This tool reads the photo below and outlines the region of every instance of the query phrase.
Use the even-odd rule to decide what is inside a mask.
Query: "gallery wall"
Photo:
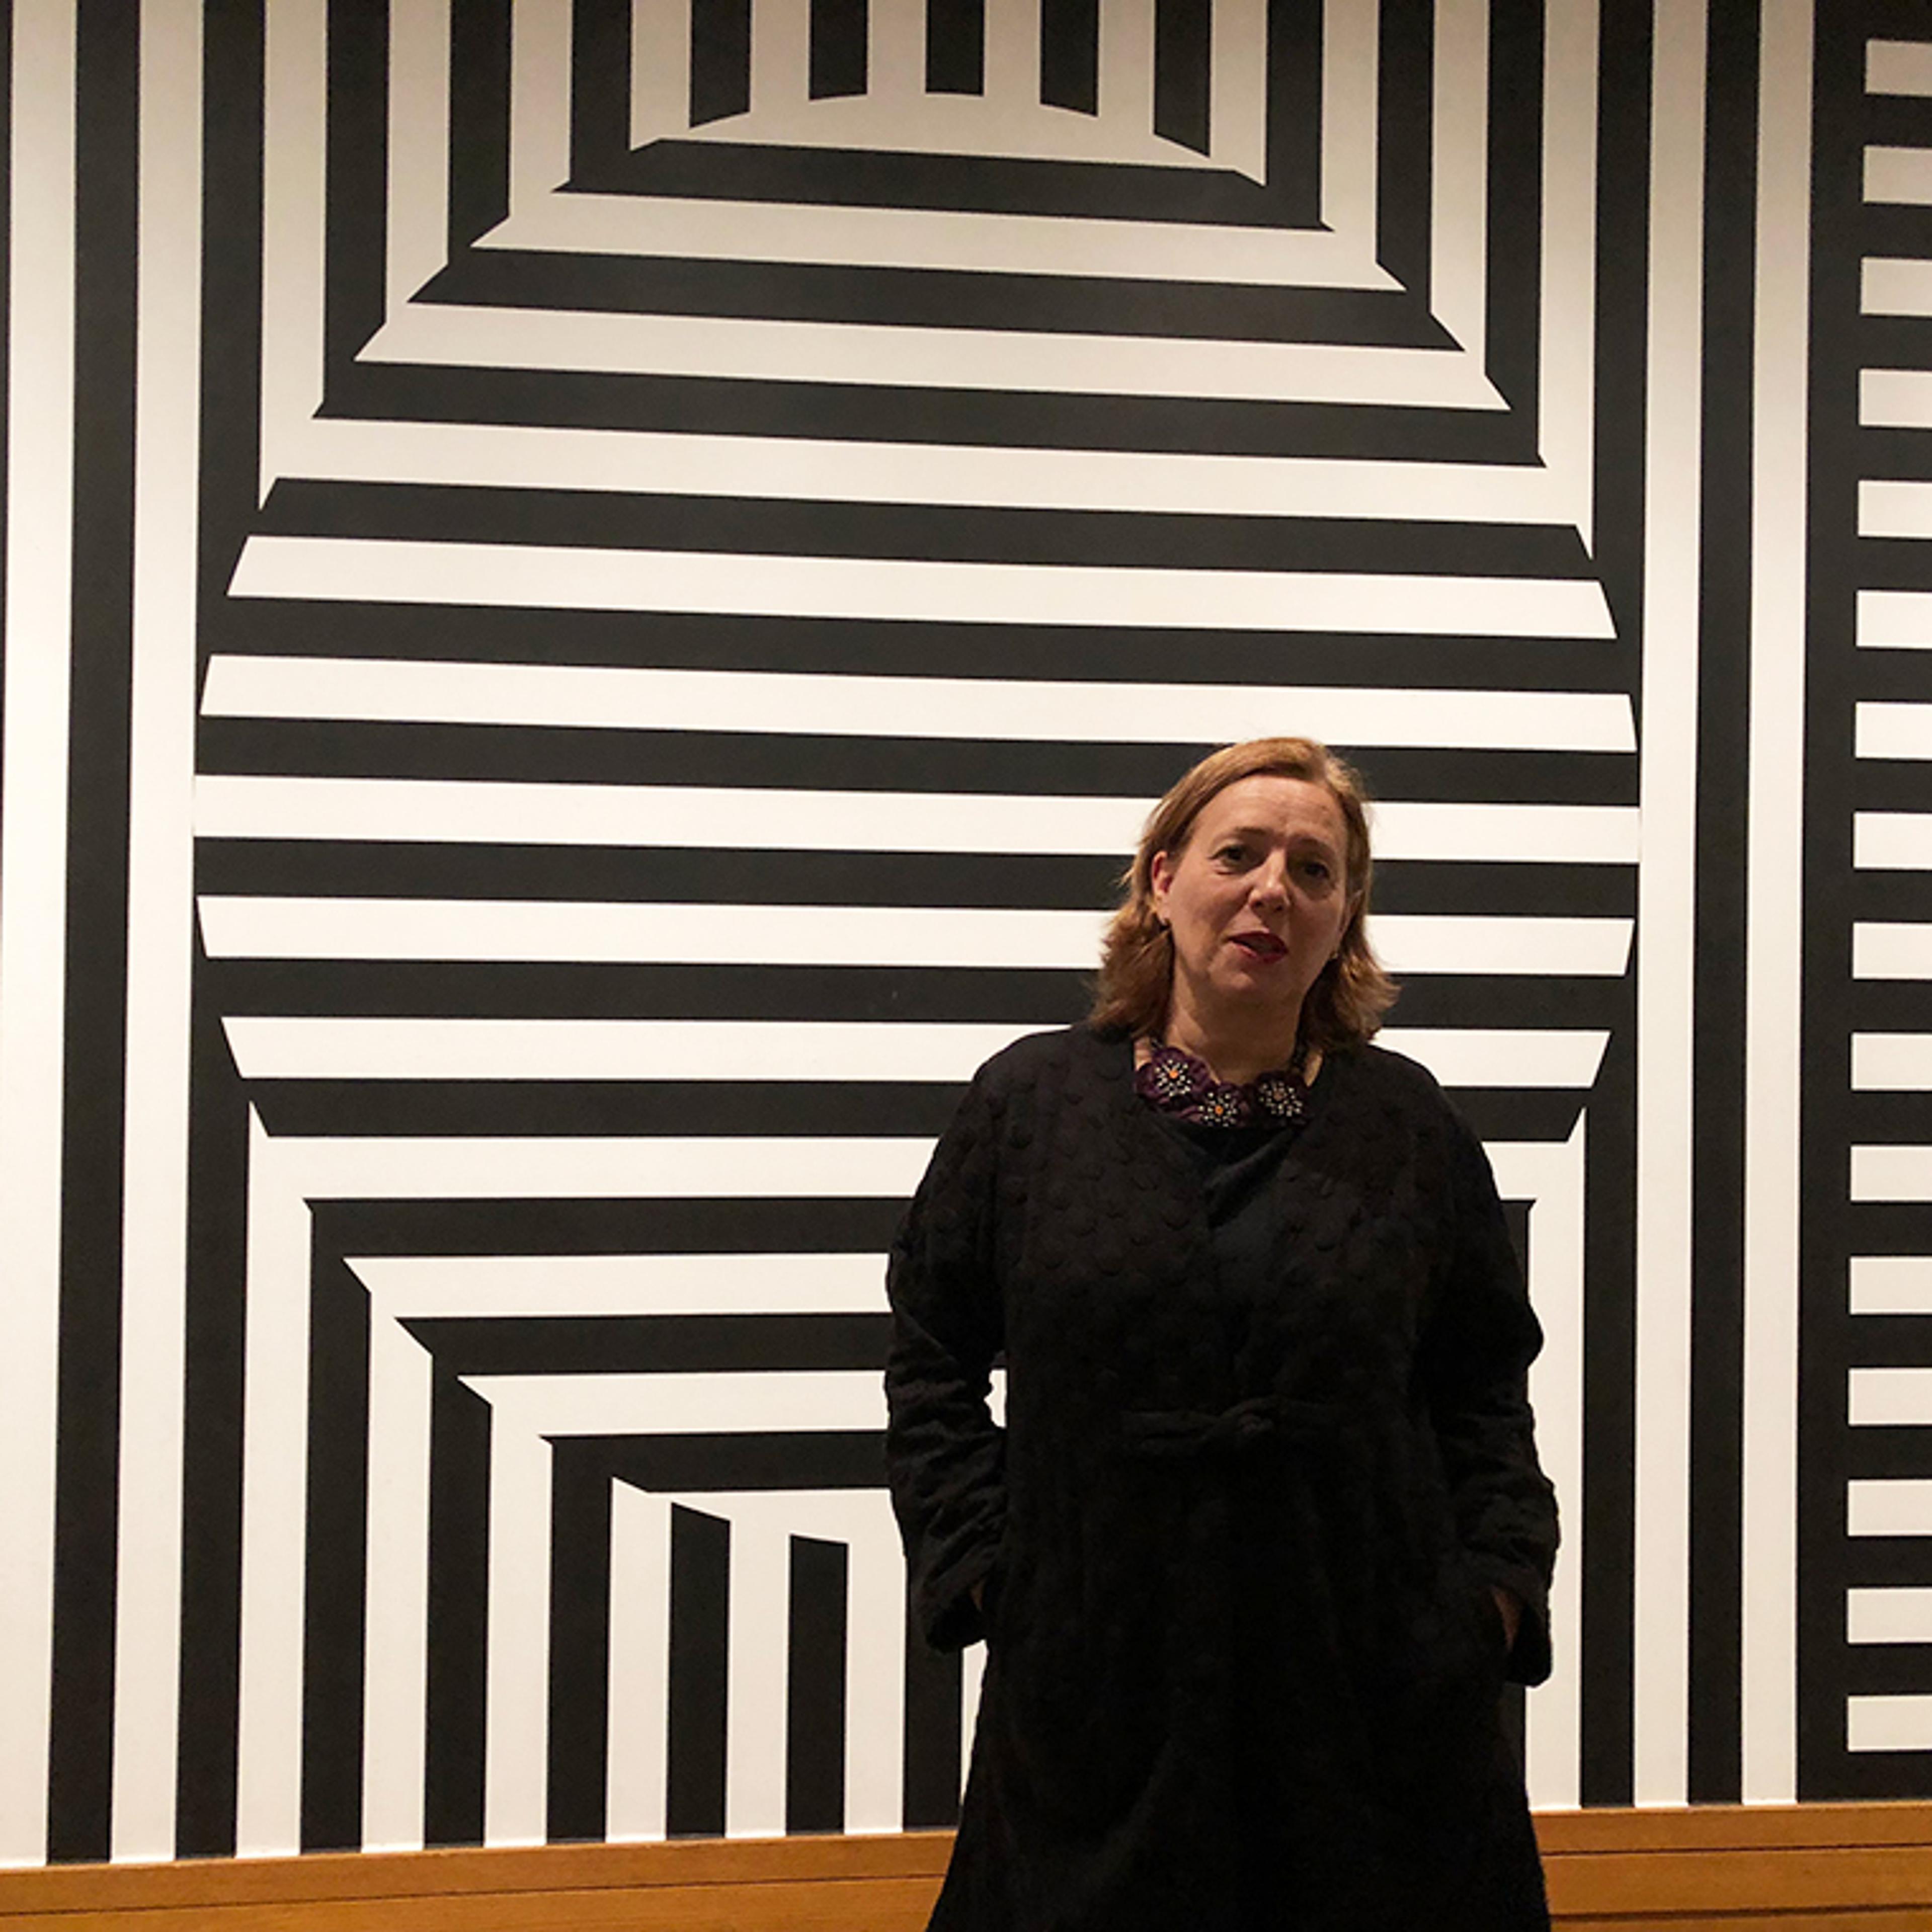
[[[1904,1],[1285,0],[16,0],[7,11],[4,657],[0,784],[0,1862],[943,1826],[954,1815],[979,1667],[910,1643],[879,1453],[884,1246],[964,1077],[1006,1040],[1080,1015],[1099,928],[1148,804],[1206,747],[1276,730],[1325,736],[1362,766],[1379,804],[1376,941],[1405,987],[1385,1039],[1435,1069],[1489,1144],[1549,1339],[1532,1391],[1564,1514],[1553,1676],[1519,1714],[1534,1799],[1544,1806],[1932,1795],[1932,20]]]

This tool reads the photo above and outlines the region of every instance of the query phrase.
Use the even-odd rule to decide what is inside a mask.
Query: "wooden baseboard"
[[[951,1840],[938,1832],[884,1838],[826,1838],[352,1855],[114,1866],[69,1866],[0,1873],[0,1928],[28,1932],[920,1932],[938,1887]],[[1544,1814],[1538,1818],[1553,1910],[1564,1932],[1897,1932],[1932,1927],[1932,1803]]]

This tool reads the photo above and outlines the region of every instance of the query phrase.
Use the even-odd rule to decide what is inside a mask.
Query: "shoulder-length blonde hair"
[[[1372,871],[1364,789],[1355,770],[1317,741],[1295,736],[1252,740],[1216,750],[1192,767],[1168,790],[1150,815],[1124,881],[1124,901],[1107,928],[1090,1024],[1103,1030],[1157,1035],[1166,1022],[1174,970],[1171,932],[1154,911],[1151,874],[1156,855],[1180,856],[1203,808],[1220,790],[1250,776],[1276,776],[1320,784],[1334,797],[1346,829],[1346,884],[1351,904],[1337,956],[1324,966],[1304,1001],[1300,1036],[1309,1047],[1330,1051],[1371,1038],[1398,990],[1372,953],[1365,931]]]

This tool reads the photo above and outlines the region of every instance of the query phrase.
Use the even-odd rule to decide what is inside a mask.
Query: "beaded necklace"
[[[1246,1084],[1219,1082],[1206,1062],[1174,1046],[1156,1040],[1134,1074],[1136,1093],[1157,1109],[1192,1123],[1232,1128],[1262,1125],[1284,1126],[1300,1122],[1306,1114],[1308,1089],[1304,1076],[1307,1049],[1300,1041],[1286,1067],[1264,1071]]]

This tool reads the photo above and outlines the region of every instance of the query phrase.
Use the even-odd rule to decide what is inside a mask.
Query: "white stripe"
[[[1332,0],[1323,8],[1320,184],[1322,224],[1334,238],[1336,256],[1346,260],[1347,251],[1357,245],[1372,254],[1372,238],[1376,232],[1380,38],[1377,8],[1372,0]],[[1304,282],[1300,274],[1268,279]]]
[[[550,1442],[512,1418],[493,1412],[490,1429],[484,1840],[488,1846],[542,1844],[545,1840],[548,1763],[552,1448]]]
[[[1860,758],[1932,760],[1932,703],[1864,701],[1856,704],[1856,755]]]
[[[1209,129],[1212,161],[1258,183],[1265,181],[1268,62],[1268,10],[1264,0],[1221,0],[1212,10],[1210,29]],[[1324,126],[1324,139],[1336,131]]]
[[[1847,1591],[1846,1640],[1850,1643],[1925,1643],[1932,1641],[1932,1588],[1892,1587],[1855,1588]]]
[[[1915,1144],[1889,1145],[1854,1145],[1850,1150],[1850,1197],[1853,1202],[1932,1202],[1932,1146]]]
[[[1925,592],[1861,590],[1856,595],[1857,644],[1865,648],[1932,649],[1932,594]]]
[[[1858,484],[1858,530],[1862,537],[1921,539],[1932,535],[1932,484],[1915,482],[1865,479]]]
[[[1916,1314],[1932,1313],[1932,1256],[1854,1256],[1850,1264],[1849,1310],[1853,1315]]]
[[[1852,1087],[1855,1091],[1932,1091],[1932,1033],[1855,1033],[1852,1037]],[[1932,968],[1929,970],[1913,977],[1932,977]],[[1922,934],[1927,928],[1910,928]]]
[[[730,1838],[783,1837],[785,1828],[790,1571],[787,1498],[764,1496],[732,1510],[728,1612],[725,1832]],[[876,1660],[848,1655],[848,1670],[876,1669]]]
[[[1856,1695],[1847,1699],[1846,1748],[1850,1752],[1932,1750],[1932,1695],[1918,1694]]]
[[[903,1827],[904,1696],[906,1632],[904,1562],[889,1499],[882,1490],[866,1498],[872,1507],[848,1529],[848,1656],[866,1664],[848,1672],[844,1829],[850,1834],[898,1832]]]
[[[1917,40],[1892,40],[1874,38],[1867,42],[1865,86],[1868,93],[1882,94],[1932,95],[1932,45]]]
[[[634,149],[682,134],[688,128],[691,14],[688,0],[632,0],[631,145]]]
[[[1096,961],[1105,914],[1028,909],[816,906],[784,907],[596,902],[204,898],[199,902],[204,943],[211,957],[726,964],[752,959],[791,964],[1088,969]],[[1393,973],[1622,975],[1627,964],[1633,922],[1615,918],[1378,915],[1369,922],[1371,943]]]
[[[970,738],[1032,742],[1221,743],[1274,732],[1352,746],[1630,752],[1636,744],[1628,698],[1610,693],[1066,681],[670,670],[584,665],[219,656],[211,658],[203,702],[208,715],[563,725],[574,727]]]
[[[668,1722],[670,1499],[616,1480],[612,1484],[606,1832],[610,1842],[659,1840],[666,1835],[666,1753]]]
[[[875,1313],[886,1312],[884,1253],[710,1252],[692,1254],[646,1254],[360,1257],[347,1263],[372,1294],[372,1321],[389,1325],[414,1317],[782,1313]]]
[[[1914,259],[1867,257],[1862,263],[1861,305],[1863,314],[1910,316],[1932,314],[1932,262]]]
[[[514,212],[482,239],[484,247],[547,252],[976,271],[993,273],[1289,287],[1395,289],[1394,280],[1373,262],[1369,224],[1346,232],[934,210],[633,196],[586,193],[550,195]],[[1364,137],[1372,141],[1372,116]]]
[[[1790,1802],[1796,1798],[1796,1465],[1802,951],[1804,937],[1802,869],[1791,859],[1803,844],[1808,530],[1812,9],[1808,0],[1789,0],[1762,15],[1756,230],[1780,238],[1756,256],[1754,320],[1748,819],[1746,836],[1742,1378],[1740,1598],[1741,1795],[1747,1802]]]
[[[931,1138],[823,1137],[389,1137],[346,1139],[287,1138],[268,1144],[308,1199],[570,1199],[910,1198],[932,1152]]]
[[[278,445],[286,473],[309,478],[528,489],[543,488],[639,494],[660,492],[756,499],[1214,515],[1312,517],[1531,525],[1564,524],[1574,515],[1574,486],[1557,489],[1549,468],[1528,466],[1167,452],[844,441],[487,423],[406,422],[324,417],[291,426]]]
[[[386,298],[388,312],[394,313],[446,265],[448,250],[451,28],[449,0],[416,0],[414,4],[395,8],[389,18],[386,225]]]
[[[327,19],[325,0],[286,0],[265,13],[260,406],[258,490],[264,502],[275,479],[286,472],[289,436],[321,409],[324,384],[323,280],[326,244]]]
[[[1633,1778],[1639,1804],[1678,1804],[1684,1800],[1688,1654],[1689,1447],[1692,1112],[1690,1072],[1694,1043],[1692,935],[1695,932],[1701,436],[1701,309],[1706,16],[1702,0],[1660,0],[1657,8],[1653,82],[1646,454],[1646,534],[1641,795],[1645,837],[1638,877],[1636,1458]]]
[[[144,0],[140,35],[142,94],[128,881],[128,998],[112,1846],[115,1858],[166,1858],[174,1855],[180,1588],[193,870],[191,790],[195,728],[201,72],[200,9],[190,0]]]
[[[1864,150],[1864,199],[1869,203],[1919,205],[1932,204],[1932,152],[1923,148],[1868,144]]]
[[[46,1856],[61,1200],[72,514],[75,12],[74,0],[46,0],[13,10],[10,178],[4,754],[0,755],[0,1243],[7,1276],[0,1309],[0,1538],[7,1567],[0,1616],[0,1864],[39,1864]]]
[[[702,613],[928,622],[1285,632],[1319,632],[1592,639],[1615,634],[1600,587],[1594,580],[1198,570],[596,549],[338,538],[250,537],[230,586],[234,596],[512,608]]]
[[[1566,0],[1565,5],[1544,9],[1544,92],[1538,418],[1540,452],[1554,490],[1587,548],[1594,550],[1594,484],[1597,142],[1576,138],[1575,130],[1598,124],[1599,24],[1598,0]]]
[[[729,130],[734,134],[740,125],[753,128],[762,122],[784,122],[788,109],[806,110],[811,105],[808,94],[811,45],[810,0],[758,0],[752,10],[749,70],[750,107],[747,115],[728,117]]]
[[[1860,373],[1858,422],[1865,426],[1918,428],[1932,427],[1932,372],[1916,370],[1866,368]],[[1868,270],[1880,265],[1868,263]]]
[[[1932,812],[1862,812],[1853,814],[1854,866],[1859,869],[1922,871],[1932,868]]]
[[[1025,1026],[934,1023],[230,1016],[224,1022],[238,1071],[244,1079],[538,1080],[964,1081],[982,1061],[1032,1028]],[[1386,1029],[1378,1042],[1419,1060],[1447,1085],[1465,1088],[1588,1088],[1594,1081],[1609,1036],[1592,1030]]]
[[[1915,1426],[1932,1423],[1932,1369],[1915,1367],[1856,1368],[1849,1372],[1847,1420],[1852,1426]]]
[[[1857,1479],[1847,1484],[1847,1534],[1853,1536],[1932,1536],[1932,1480],[1920,1478]]]
[[[224,1021],[238,1070],[244,1079],[397,1079],[962,1082],[994,1054],[1033,1028],[1023,1024],[819,1022],[287,1017],[233,1016]],[[1602,1036],[1556,1034],[1551,1040],[1568,1041]]]
[[[1437,0],[1434,28],[1435,56],[1430,177],[1432,200],[1430,302],[1432,313],[1475,366],[1482,367],[1486,356],[1488,260],[1490,7],[1487,0]]]
[[[983,89],[987,100],[1004,105],[1018,100],[1030,107],[1038,102],[1040,74],[1040,0],[985,0],[982,65]]]
[[[1852,976],[1859,980],[1932,980],[1932,925],[1860,922],[1852,926]]]
[[[310,1216],[286,1144],[272,1140],[251,1108],[249,1124],[237,1777],[236,1850],[240,1856],[290,1856],[300,1850],[303,1656],[306,1587],[307,1456]]]
[[[511,16],[510,195],[512,223],[528,208],[547,209],[561,198],[554,193],[567,181],[570,171],[570,78],[571,0],[519,0]]]
[[[202,838],[358,840],[754,850],[1068,854],[1124,858],[1133,848],[1154,800],[1052,795],[812,791],[434,779],[369,779],[213,775],[195,782],[196,830]],[[1500,861],[1631,864],[1638,856],[1639,820],[1632,807],[1385,802],[1371,808],[1376,853],[1382,860]]]
[[[878,1373],[865,1370],[801,1372],[682,1372],[585,1375],[480,1375],[461,1377],[462,1382],[492,1406],[492,1431],[536,1437],[879,1430],[884,1426],[884,1402]]]

